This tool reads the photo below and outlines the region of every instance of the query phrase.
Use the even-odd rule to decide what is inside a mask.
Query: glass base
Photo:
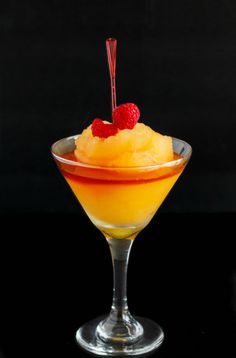
[[[154,322],[148,319],[140,317],[135,317],[142,326],[144,331],[142,336],[139,339],[139,340],[131,344],[117,343],[112,344],[110,343],[106,343],[99,338],[96,331],[98,324],[106,317],[100,317],[87,323],[80,328],[76,333],[76,340],[79,345],[85,350],[95,355],[106,356],[110,356],[141,355],[146,354],[158,348],[162,343],[164,338],[164,334],[160,326]]]

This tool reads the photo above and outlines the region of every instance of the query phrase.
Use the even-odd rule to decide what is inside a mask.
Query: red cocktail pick
[[[112,111],[115,109],[116,105],[116,56],[117,40],[114,38],[108,38],[106,41],[106,45],[108,61],[110,75],[111,83],[111,95],[112,107]]]

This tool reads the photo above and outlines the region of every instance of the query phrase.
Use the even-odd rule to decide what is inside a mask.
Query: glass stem
[[[131,315],[128,309],[126,289],[127,289],[127,270],[130,251],[134,240],[128,239],[115,239],[107,238],[111,253],[113,266],[113,297],[111,310],[108,317],[98,325],[97,331],[99,338],[106,342],[127,343],[132,343],[138,340],[143,333],[143,328]]]
[[[110,248],[112,258],[113,268],[113,292],[112,311],[117,314],[117,317],[121,318],[128,311],[127,294],[127,273],[129,257],[130,251],[134,240],[110,239],[108,241]]]

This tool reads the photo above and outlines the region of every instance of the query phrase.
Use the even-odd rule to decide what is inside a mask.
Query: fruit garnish
[[[140,116],[140,112],[137,106],[133,103],[127,103],[119,106],[114,109],[112,113],[113,123],[117,128],[122,129],[132,129],[138,121]]]
[[[111,123],[106,123],[102,120],[98,118],[97,118],[93,120],[91,127],[92,132],[93,136],[97,136],[101,138],[107,138],[114,135],[118,132],[118,128],[115,125]]]

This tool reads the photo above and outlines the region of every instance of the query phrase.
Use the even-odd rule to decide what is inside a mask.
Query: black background
[[[25,1],[8,0],[0,5],[0,171],[1,192],[0,196],[1,230],[0,252],[1,258],[0,357],[11,358],[17,355],[49,357],[86,357],[73,342],[74,331],[85,321],[107,311],[111,300],[112,275],[109,254],[105,241],[85,216],[58,171],[50,156],[50,146],[57,139],[78,133],[96,117],[110,119],[110,88],[105,46],[105,38],[112,36],[118,39],[117,60],[117,104],[132,101],[141,109],[141,120],[160,132],[184,139],[193,146],[193,156],[186,170],[152,222],[139,236],[132,250],[129,277],[129,299],[132,312],[153,318],[163,326],[166,334],[166,342],[156,356],[163,357],[203,357],[218,353],[227,358],[236,356],[235,288],[236,280],[233,235],[236,208],[235,119],[236,89],[236,4],[234,0],[153,1]]]
[[[110,119],[110,86],[104,39],[110,36],[118,38],[117,69],[117,90],[118,104],[130,101],[135,102],[141,109],[141,120],[155,129],[186,140],[193,145],[194,154],[189,168],[176,186],[172,199],[161,209],[168,212],[235,212],[236,196],[234,188],[235,179],[235,146],[236,56],[235,38],[236,34],[236,3],[232,1],[127,1],[123,2],[103,1],[18,1],[11,0],[1,6],[1,85],[0,89],[1,99],[0,138],[1,142],[1,173],[2,189],[0,210],[4,212],[66,213],[77,212],[77,203],[67,194],[68,190],[58,175],[49,151],[52,143],[59,138],[78,133],[96,117]]]

